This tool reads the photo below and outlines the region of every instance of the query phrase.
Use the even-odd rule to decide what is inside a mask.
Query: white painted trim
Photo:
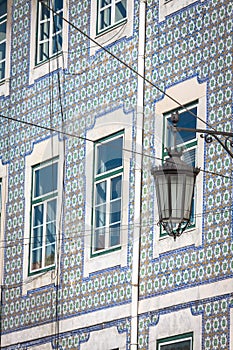
[[[94,39],[98,44],[105,46],[109,45],[118,40],[124,37],[128,38],[128,37],[132,36],[133,32],[133,27],[134,7],[134,0],[127,0],[127,19],[123,23],[119,23],[118,25],[111,27],[107,30],[97,35],[97,9],[98,3],[97,5],[97,0],[91,0],[90,27],[90,37]],[[90,55],[94,55],[100,48],[99,46],[90,41]]]
[[[30,57],[29,80],[29,85],[33,84],[35,80],[39,79],[39,78],[48,74],[59,68],[63,68],[63,69],[67,68],[68,56],[68,23],[65,21],[63,21],[63,37],[62,52],[56,56],[52,58],[47,61],[37,65],[35,65],[36,45],[37,20],[37,0],[32,0],[31,7],[31,15],[32,21],[31,19],[30,52]],[[63,15],[68,21],[68,13],[69,15],[68,6],[68,0],[63,0]]]
[[[86,141],[86,163],[85,167],[86,171],[86,187],[85,224],[84,253],[84,277],[87,277],[90,273],[119,265],[120,266],[126,266],[127,264],[128,227],[128,216],[129,194],[129,181],[130,162],[132,146],[132,114],[126,114],[120,109],[100,117],[96,121],[94,128],[87,132],[87,140],[93,140],[93,142]],[[90,257],[91,250],[92,218],[93,183],[94,149],[94,142],[124,129],[123,172],[123,186],[122,191],[123,195],[122,200],[121,249],[116,251],[109,252],[98,256]]]
[[[153,350],[157,349],[156,344],[158,339],[161,339],[186,333],[193,332],[193,349],[201,349],[202,339],[202,315],[195,316],[191,314],[191,310],[189,309],[184,309],[170,313],[164,314],[159,317],[159,321],[157,325],[150,327],[149,332],[149,350]]]
[[[108,328],[96,331],[90,333],[90,337],[87,342],[81,343],[80,346],[80,350],[107,350],[119,348],[117,349],[122,350],[126,348],[126,332],[119,334],[116,327],[110,327],[112,328]]]
[[[12,22],[12,0],[8,0],[7,5],[7,20],[6,39],[6,52],[5,71],[5,78],[0,84],[0,96],[5,95],[5,96],[9,95],[10,91],[10,74],[11,54],[11,42]]]
[[[34,148],[31,154],[25,157],[25,218],[24,241],[23,275],[22,294],[26,294],[29,290],[39,288],[46,285],[56,282],[56,275],[57,271],[51,270],[46,272],[42,272],[28,277],[29,255],[30,227],[31,194],[32,176],[32,167],[37,164],[51,159],[59,155],[58,164],[58,198],[57,209],[58,207],[57,216],[57,226],[59,223],[59,219],[61,214],[62,200],[62,190],[63,168],[64,153],[63,142],[58,140],[58,136],[55,136],[40,142],[34,145]],[[61,236],[60,227],[58,226],[58,230],[59,234],[58,241],[59,243]],[[59,262],[56,262],[57,267]],[[59,244],[56,246],[59,247]]]
[[[159,22],[163,21],[167,16],[177,11],[182,9],[195,2],[197,2],[197,0],[178,0],[180,1],[175,0],[171,0],[165,1],[167,0],[159,0]],[[201,0],[199,1],[203,1],[205,0]]]

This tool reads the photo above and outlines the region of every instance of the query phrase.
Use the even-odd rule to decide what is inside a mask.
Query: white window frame
[[[58,55],[62,50],[62,44],[61,42],[61,47],[59,50],[57,46],[57,48],[55,52],[53,52],[53,40],[55,36],[61,35],[61,40],[63,40],[63,27],[64,21],[62,20],[61,26],[61,30],[54,32],[54,29],[55,23],[54,19],[56,15],[55,14],[52,10],[48,10],[50,16],[46,19],[41,19],[42,15],[43,4],[42,2],[38,0],[37,26],[37,34],[36,39],[37,43],[36,52],[36,65],[42,63],[46,61],[52,57]],[[43,24],[48,24],[48,27],[49,37],[42,40],[40,39],[41,35],[41,28]],[[48,43],[48,57],[43,59],[44,58],[40,59],[41,48],[41,45]],[[57,13],[58,17],[63,15],[63,9],[64,5],[62,1],[62,8],[55,12]],[[44,1],[49,3],[49,7],[54,7],[54,1],[57,1],[55,0],[44,0]],[[55,44],[58,45],[58,43]]]
[[[158,132],[155,135],[155,148],[157,152],[156,154],[160,159],[162,154],[163,134],[163,115],[167,112],[177,109],[177,105],[174,100],[179,101],[184,105],[188,105],[194,101],[198,101],[197,110],[197,115],[205,121],[206,115],[206,102],[207,84],[205,83],[199,84],[196,77],[187,80],[168,89],[167,94],[162,100],[158,101],[155,107],[155,123]],[[203,212],[203,172],[200,172],[197,177],[196,182],[196,190],[195,195],[198,200],[195,209],[196,211],[194,215],[196,219],[195,226],[188,228],[182,236],[182,239],[178,239],[175,241],[168,235],[160,236],[160,227],[156,225],[154,230],[153,251],[153,257],[156,258],[162,253],[182,248],[191,245],[200,246],[202,242],[202,222],[203,218],[201,213]],[[199,138],[198,140],[196,166],[204,169],[204,141]],[[158,220],[158,209],[156,204],[154,205],[154,211],[155,221]],[[197,118],[197,128],[205,128],[205,125]],[[157,161],[156,165],[161,164],[161,161]],[[171,96],[175,99],[171,100],[168,96]],[[156,203],[156,197],[154,202]]]
[[[125,114],[121,108],[119,109],[99,117],[95,120],[95,124],[88,131],[86,136],[88,140],[94,140],[86,143],[86,153],[85,164],[86,182],[85,191],[86,195],[85,204],[85,232],[87,233],[84,237],[84,264],[83,273],[85,278],[94,272],[111,268],[115,266],[119,266],[123,267],[127,266],[127,256],[128,252],[127,248],[128,242],[128,223],[129,201],[129,186],[130,164],[132,145],[132,136],[133,114],[131,113]],[[93,143],[110,135],[118,133],[124,129],[124,146],[123,159],[124,179],[122,185],[122,210],[121,225],[122,229],[120,249],[110,250],[107,254],[92,255],[91,252],[92,240],[93,218],[92,214],[93,206],[93,185],[94,163],[94,150]]]
[[[121,228],[122,206],[122,195],[123,173],[123,159],[124,137],[123,132],[122,132],[109,136],[103,140],[98,140],[95,144],[95,163],[94,167],[95,171],[94,182],[94,186],[93,193],[94,191],[93,202],[93,214],[92,251],[92,255],[105,253],[111,250],[119,249],[121,245]],[[122,165],[105,172],[97,173],[98,148],[102,145],[110,142],[122,138]],[[110,227],[111,225],[110,220],[111,211],[110,207],[112,202],[110,197],[111,193],[111,180],[118,177],[121,177],[121,196],[117,198],[121,204],[121,208],[120,221],[113,223],[120,225],[120,231],[119,244],[111,245],[110,240]],[[103,227],[105,231],[104,240],[104,247],[96,250],[96,232],[97,228],[95,224],[96,220],[96,209],[101,205],[96,205],[96,186],[102,182],[106,182],[106,200],[105,219],[106,221]]]
[[[54,136],[36,143],[33,146],[32,152],[25,157],[25,184],[27,184],[24,191],[25,203],[25,221],[24,236],[25,242],[30,242],[31,226],[31,205],[32,183],[32,169],[35,165],[49,161],[56,158],[58,159],[58,191],[57,214],[57,227],[58,231],[57,238],[57,242],[61,237],[60,218],[62,214],[62,188],[64,152],[64,141],[59,140],[58,136]],[[56,282],[55,276],[59,271],[60,266],[58,261],[55,262],[55,267],[48,269],[44,269],[31,274],[30,271],[30,245],[25,243],[24,248],[23,279],[22,290],[23,296],[29,291],[36,288],[40,288],[46,285]],[[59,257],[61,252],[56,252]],[[57,250],[61,246],[57,244]]]
[[[10,81],[10,67],[11,57],[10,53],[11,45],[11,20],[12,4],[12,0],[7,0],[7,11],[6,15],[4,15],[2,19],[2,23],[6,21],[6,36],[0,43],[5,43],[5,58],[0,61],[5,63],[5,72],[4,76],[0,81],[0,96],[3,95],[9,95]]]
[[[48,59],[41,62],[37,62],[37,32],[38,20],[37,22],[38,14],[38,0],[31,0],[32,4],[31,6],[32,12],[31,14],[32,18],[31,25],[30,48],[30,62],[29,79],[29,83],[32,84],[38,79],[60,68],[66,69],[68,61],[68,24],[67,22],[69,20],[68,15],[69,14],[68,7],[68,0],[63,0],[63,17],[67,19],[67,21],[63,21],[62,28],[62,49]]]
[[[58,234],[58,219],[57,214],[58,192],[58,181],[56,181],[56,190],[54,189],[53,191],[40,196],[34,196],[35,192],[36,176],[37,171],[47,167],[57,165],[57,170],[56,177],[58,180],[58,170],[59,172],[58,163],[58,159],[56,158],[51,160],[50,160],[38,165],[33,166],[32,171],[32,188],[31,211],[31,225],[30,248],[30,269],[29,273],[30,275],[44,271],[48,269],[54,268],[56,262],[55,257],[56,259],[56,254],[54,253],[54,261],[50,264],[46,265],[46,249],[49,245],[52,246],[52,244],[47,244],[46,240],[47,236],[47,231],[46,229],[49,222],[47,220],[48,207],[48,203],[52,201],[56,201],[55,225],[56,225],[55,233],[54,252],[56,251],[56,238]],[[42,234],[41,245],[39,245],[35,248],[32,243],[33,239],[33,231],[38,227],[35,227],[34,222],[35,209],[39,206],[43,206],[43,221],[42,225]],[[39,250],[42,250],[41,257],[41,267],[33,268],[33,253]]]
[[[121,24],[126,21],[127,21],[128,9],[128,0],[108,0],[109,2],[109,4],[107,4],[101,7],[100,4],[102,0],[97,0],[98,6],[97,25],[97,34],[101,34],[100,33],[110,29],[115,26]],[[116,8],[119,3],[124,3],[122,2],[126,2],[125,10],[126,12],[126,16],[121,19],[122,20],[116,21],[115,17],[116,15]],[[101,27],[102,19],[101,21],[102,13],[109,10],[110,10],[111,15],[110,18],[110,23],[106,26],[102,28]]]
[[[133,23],[134,15],[134,1],[130,0],[127,0],[126,11],[127,17],[116,23],[114,23],[110,26],[107,27],[102,30],[99,30],[99,6],[97,0],[91,0],[91,7],[90,30],[90,37],[94,39],[99,44],[102,46],[107,46],[113,43],[118,40],[120,40],[123,38],[130,38],[133,34],[133,29],[134,21]],[[94,45],[92,41],[90,41],[90,55],[94,55],[98,51],[100,50],[100,46]],[[114,3],[118,0],[114,0]]]

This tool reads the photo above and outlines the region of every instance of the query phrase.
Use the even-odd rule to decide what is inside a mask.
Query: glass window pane
[[[49,266],[54,264],[55,260],[55,244],[51,244],[51,245],[46,246],[45,259],[45,266]]]
[[[183,340],[185,341],[181,341],[171,344],[161,344],[159,348],[161,350],[191,350],[191,344],[190,340]]]
[[[116,23],[120,21],[125,18],[126,18],[127,14],[126,13],[126,0],[123,0],[121,1],[116,4],[115,13],[115,21]]]
[[[47,40],[49,39],[50,32],[49,34],[50,28],[50,23],[48,22],[43,22],[42,24],[41,22],[40,29],[40,41]]]
[[[104,182],[98,183],[96,185],[96,205],[101,204],[106,202],[106,181],[102,181]]]
[[[5,60],[6,54],[6,46],[5,42],[1,44],[0,45],[0,60]]]
[[[53,33],[55,33],[62,30],[62,20],[61,16],[56,15],[54,16],[53,29]]]
[[[0,42],[1,42],[6,39],[6,22],[5,22],[1,24],[0,27]]]
[[[197,107],[195,107],[187,111],[185,111],[179,114],[179,118],[178,127],[181,127],[195,129],[196,127],[196,123],[197,117],[196,119],[197,113]],[[195,132],[183,131],[179,131],[177,134],[177,145],[180,145],[184,143],[192,140],[196,138],[196,134]],[[167,130],[167,147],[173,147],[173,135],[172,131],[169,127]],[[171,118],[168,118],[168,125],[172,125]]]
[[[121,197],[121,190],[122,176],[120,176],[113,178],[111,181],[111,200]]]
[[[111,25],[111,8],[109,7],[110,8],[106,8],[106,9],[101,11],[100,14],[100,29],[103,29]]]
[[[123,136],[108,142],[106,142],[97,146],[97,166],[96,173],[99,174],[113,169],[122,166],[122,154],[123,140]]]
[[[5,77],[5,62],[4,60],[1,64],[0,62],[0,80],[4,79]]]
[[[37,170],[35,170],[35,179],[34,198],[38,197],[43,195],[57,190],[57,181],[58,163],[55,163],[44,167]]]
[[[43,61],[49,58],[49,43],[48,41],[42,44],[40,44],[39,49],[39,62]]]
[[[35,227],[43,224],[43,211],[44,207],[43,204],[41,204],[36,206],[35,205],[34,209],[33,226]]]
[[[106,205],[102,205],[97,207],[96,206],[95,213],[95,227],[101,227],[106,225]]]
[[[0,17],[1,17],[5,14],[7,13],[7,0],[1,0],[0,3]]]
[[[104,7],[112,3],[110,2],[113,0],[101,0],[100,3],[100,8]]]
[[[56,12],[62,9],[63,7],[63,0],[54,0],[54,9]]]
[[[43,235],[43,226],[39,226],[39,227],[33,229],[32,246],[33,249],[36,248],[42,247]]]
[[[33,250],[32,255],[32,264],[31,269],[34,270],[38,269],[42,267],[42,249],[36,249],[38,250]]]
[[[58,34],[53,37],[53,50],[52,54],[54,54],[61,51],[62,47],[62,33]]]
[[[50,201],[47,204],[47,217],[46,221],[48,222],[57,220],[56,219],[56,214],[57,200],[55,199]]]
[[[116,200],[112,202],[111,201],[110,212],[110,223],[112,223],[119,222],[121,218],[121,200],[119,199],[120,200]]]
[[[119,245],[120,243],[120,224],[115,224],[110,227],[110,246],[112,246]]]
[[[50,17],[50,11],[47,6],[49,6],[49,0],[42,0],[44,1],[40,3],[41,5],[41,15],[40,20],[48,20]],[[44,3],[47,5],[42,4]]]
[[[102,229],[95,230],[94,247],[94,251],[100,250],[105,248],[105,230],[104,228]]]

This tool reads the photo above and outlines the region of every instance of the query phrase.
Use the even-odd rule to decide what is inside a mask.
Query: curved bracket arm
[[[230,147],[233,148],[233,141],[231,136],[229,136],[226,138],[224,144],[217,135],[213,133],[208,133],[208,131],[204,133],[206,134],[201,134],[200,137],[204,138],[207,143],[211,143],[213,141],[213,137],[217,140],[226,151],[231,157],[232,159],[233,157],[233,153],[230,148]],[[230,146],[229,148],[229,144],[230,142]],[[230,139],[231,137],[231,141]]]

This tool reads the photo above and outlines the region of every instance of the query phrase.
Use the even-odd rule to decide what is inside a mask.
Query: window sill
[[[63,57],[64,53],[62,52],[55,56],[54,56],[48,60],[43,62],[39,63],[30,69],[29,85],[30,84],[31,86],[34,82],[36,80],[51,73],[52,72],[62,68],[64,69],[67,65],[67,57]],[[65,66],[64,68],[64,64],[65,62]]]
[[[23,284],[22,293],[24,295],[26,295],[29,291],[41,288],[42,287],[47,286],[51,284],[55,284],[57,277],[56,271],[53,269],[48,270],[50,271],[41,271],[32,275],[32,274],[25,279]]]

